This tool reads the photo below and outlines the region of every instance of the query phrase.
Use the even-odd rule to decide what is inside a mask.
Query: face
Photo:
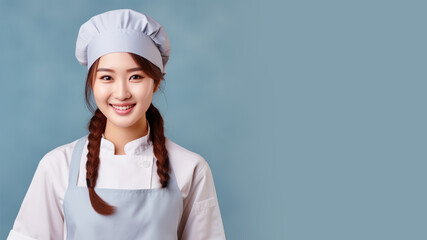
[[[93,84],[93,89],[94,98],[99,109],[107,117],[107,124],[112,124],[120,128],[134,127],[139,124],[146,124],[145,114],[152,101],[152,95],[157,90],[154,84],[154,80],[147,75],[142,70],[133,59],[129,53],[123,52],[116,52],[104,55],[100,58],[95,78]]]

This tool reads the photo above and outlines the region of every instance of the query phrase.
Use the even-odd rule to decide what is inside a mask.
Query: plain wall
[[[11,228],[40,159],[52,149],[75,140],[87,133],[87,124],[91,116],[84,103],[84,87],[86,67],[79,65],[74,55],[75,43],[80,25],[94,15],[117,8],[130,8],[147,14],[162,24],[169,36],[172,49],[163,90],[155,96],[154,103],[160,109],[165,120],[166,136],[182,146],[200,154],[208,161],[213,174],[227,239],[279,239],[300,240],[325,239],[329,240],[356,239],[427,239],[426,148],[427,141],[426,120],[426,3],[422,1],[256,1],[231,0],[225,1],[178,1],[174,0],[152,1],[73,1],[2,1],[0,7],[1,45],[0,64],[0,97],[2,108],[0,119],[0,238],[5,239]]]

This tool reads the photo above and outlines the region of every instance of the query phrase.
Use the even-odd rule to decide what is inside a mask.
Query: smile
[[[109,105],[118,110],[124,111],[122,110],[127,110],[135,106],[136,104],[124,106],[113,105],[111,104]]]
[[[129,105],[123,106],[121,106],[109,104],[117,114],[122,115],[126,115],[130,113],[133,109],[136,104]]]

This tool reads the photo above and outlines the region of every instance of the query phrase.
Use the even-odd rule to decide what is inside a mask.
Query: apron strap
[[[88,135],[86,135],[77,140],[77,142],[73,150],[70,166],[69,173],[69,187],[74,188],[78,187],[77,186],[77,182],[80,166],[81,159],[84,146],[87,139]]]

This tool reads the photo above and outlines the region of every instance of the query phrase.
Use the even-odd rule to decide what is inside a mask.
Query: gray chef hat
[[[158,67],[164,74],[166,65],[170,55],[170,46],[169,39],[162,26],[153,19],[146,15],[130,9],[119,9],[105,12],[91,18],[81,26],[77,37],[75,54],[77,59],[81,65],[87,65],[88,70],[97,58],[112,52],[128,52],[137,54],[145,58]]]

